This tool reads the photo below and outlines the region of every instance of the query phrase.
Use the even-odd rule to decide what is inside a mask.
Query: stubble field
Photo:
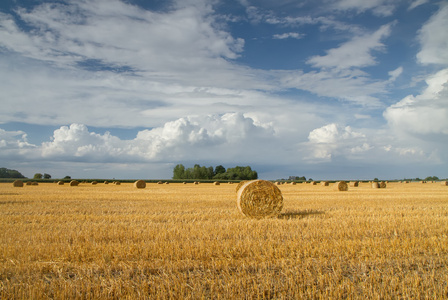
[[[77,187],[45,183],[16,189],[9,183],[1,183],[0,191],[0,299],[82,298],[87,299],[321,299],[365,298],[386,299],[448,299],[448,187],[435,183],[389,183],[386,189],[373,189],[365,182],[342,193],[325,186],[305,184],[279,186],[285,199],[281,217],[256,220],[245,217],[237,210],[235,184],[152,184],[147,184],[146,189],[136,189],[131,185],[81,184]]]

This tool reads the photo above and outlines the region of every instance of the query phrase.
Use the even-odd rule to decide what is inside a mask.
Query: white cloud
[[[419,31],[418,38],[421,44],[421,49],[417,56],[418,61],[423,64],[437,64],[448,65],[448,31],[444,29],[448,28],[448,4],[444,3],[441,7]]]
[[[403,66],[402,68],[401,66],[396,69],[389,72],[388,71],[389,78],[389,82],[393,82],[394,81],[401,75],[403,71]]]
[[[343,11],[349,10],[353,10],[360,14],[365,12],[371,10],[373,14],[382,17],[384,17],[392,15],[395,9],[396,1],[386,0],[372,0],[368,1],[360,0],[338,0],[340,1],[335,1],[333,5],[329,5],[334,9],[337,9]]]
[[[335,68],[342,69],[356,67],[364,67],[376,64],[375,60],[371,53],[373,51],[384,51],[385,47],[381,40],[389,36],[391,32],[391,24],[381,26],[376,32],[361,36],[357,36],[336,48],[328,50],[326,55],[322,56],[314,56],[308,59],[307,63],[315,67],[326,68]]]
[[[402,133],[407,133],[413,135],[418,135],[433,134],[448,137],[448,69],[444,69],[431,76],[426,80],[427,88],[421,94],[416,96],[410,95],[385,110],[384,116],[392,128]],[[440,137],[433,137],[436,139],[440,139]]]
[[[273,38],[276,39],[289,39],[287,38],[300,39],[302,38],[306,35],[295,32],[288,32],[290,33],[277,34],[273,35]]]
[[[411,10],[419,6],[429,2],[429,0],[416,0],[412,2],[409,7],[408,10]]]

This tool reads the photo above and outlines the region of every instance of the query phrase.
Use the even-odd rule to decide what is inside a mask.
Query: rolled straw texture
[[[57,185],[64,185],[64,182],[63,181],[59,181],[58,180]]]
[[[323,186],[329,186],[329,182],[325,181],[322,181],[321,184]]]
[[[279,188],[271,182],[263,180],[254,180],[245,182],[238,191],[237,196],[237,206],[241,213],[246,216],[256,218],[260,218],[279,215],[283,207],[283,197]]]
[[[249,181],[242,181],[238,183],[235,190],[236,190],[237,193],[241,187],[247,182]]]
[[[448,186],[448,181],[442,181],[441,184],[445,186]]]
[[[341,182],[336,182],[334,186],[334,189],[340,191],[348,191],[348,186],[346,182],[344,181],[339,181]]]
[[[78,186],[79,184],[79,182],[75,180],[70,181],[70,184],[68,185],[73,186]]]
[[[379,187],[382,188],[386,188],[386,181],[385,183],[384,181],[380,183]]]
[[[354,181],[349,183],[350,187],[358,187],[359,185],[359,181]]]
[[[372,182],[372,188],[380,188],[380,184],[377,182]]]
[[[15,180],[13,183],[13,187],[23,187],[24,184],[23,181],[19,180]]]
[[[138,180],[134,182],[134,187],[141,189],[146,187],[146,182],[142,180]]]

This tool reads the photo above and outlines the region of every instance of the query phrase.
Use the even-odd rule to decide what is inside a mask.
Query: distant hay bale
[[[157,184],[163,184],[163,182],[162,181],[158,181]]]
[[[104,184],[109,184],[109,182],[108,181],[104,181]]]
[[[220,182],[217,181],[212,184],[216,185],[220,185]]]
[[[444,186],[448,186],[448,181],[443,181],[440,183]]]
[[[39,185],[38,182],[32,182],[31,185],[35,186]]]
[[[194,184],[197,185],[200,183],[196,181],[195,180]]]
[[[95,185],[99,183],[97,181],[93,181],[92,180],[91,185]]]
[[[13,187],[23,187],[24,184],[23,181],[19,180],[15,180],[13,183]]]
[[[380,184],[377,182],[372,182],[372,188],[380,188]]]
[[[386,188],[386,182],[382,181],[381,183],[380,181],[379,187],[382,188]]]
[[[348,191],[348,186],[346,182],[344,181],[338,181],[340,182],[336,182],[334,186],[334,189],[340,191]]]
[[[78,186],[79,184],[79,182],[75,180],[70,181],[70,184],[68,185],[73,186]]]
[[[256,218],[260,218],[279,215],[283,207],[283,199],[281,191],[276,185],[271,182],[263,180],[255,180],[251,181],[246,181],[240,188],[237,193],[237,206],[241,213],[246,216]]]
[[[247,182],[249,181],[242,181],[238,183],[235,190],[236,190],[237,193],[239,189]]]
[[[292,182],[289,184],[293,185],[296,185],[296,182]]]
[[[359,181],[353,181],[349,183],[349,186],[352,187],[358,187],[359,185]]]
[[[134,182],[134,187],[139,188],[137,189],[142,189],[146,187],[146,182],[142,180],[138,180]]]
[[[311,185],[316,185],[318,184],[314,181],[313,181],[309,183],[311,183]]]
[[[57,185],[64,185],[64,181],[59,181],[58,180]]]
[[[187,182],[183,182],[183,184],[187,184]]]
[[[32,185],[32,183],[33,182],[29,181],[24,184],[26,185]]]
[[[165,182],[165,184],[169,184],[169,182]]]
[[[117,181],[113,183],[116,185],[121,185],[121,182]]]
[[[329,182],[327,181],[322,181],[321,184],[323,186],[329,186]]]
[[[277,181],[277,182],[274,183],[277,185],[281,185],[281,183]]]

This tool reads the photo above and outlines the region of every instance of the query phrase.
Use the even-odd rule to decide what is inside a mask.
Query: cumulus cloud
[[[357,12],[358,13],[363,13],[367,11],[372,11],[373,14],[382,17],[384,17],[392,15],[395,9],[396,1],[386,0],[373,0],[369,1],[357,0],[338,0],[340,1],[335,1],[333,5],[330,5],[332,8],[344,11],[348,10]]]
[[[402,73],[403,71],[403,66],[402,68],[401,66],[396,69],[389,72],[388,73],[389,77],[389,81],[392,82],[396,80]]]
[[[431,76],[426,80],[427,86],[425,90],[419,95],[415,96],[411,95],[407,96],[397,103],[387,108],[384,113],[384,117],[388,122],[390,127],[399,132],[414,135],[422,136],[426,134],[435,134],[447,137],[448,133],[448,69],[444,69]]]
[[[420,30],[419,33],[418,38],[421,44],[421,49],[417,56],[418,61],[423,64],[437,64],[448,65],[448,31],[443,29],[448,27],[448,4],[444,3],[441,7],[438,12],[434,14]]]
[[[287,38],[300,39],[302,38],[306,35],[295,32],[288,32],[290,33],[277,34],[273,35],[273,38],[276,39],[289,39]]]

